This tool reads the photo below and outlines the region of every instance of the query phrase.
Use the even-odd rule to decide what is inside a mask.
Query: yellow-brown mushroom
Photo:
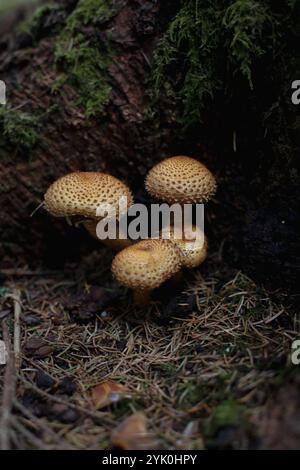
[[[130,189],[121,181],[111,175],[99,172],[73,172],[62,177],[55,181],[48,189],[44,197],[45,208],[51,214],[56,217],[62,217],[71,218],[78,222],[82,223],[93,236],[96,236],[96,228],[97,224],[101,218],[97,213],[98,207],[105,207],[108,203],[115,211],[117,221],[121,215],[120,210],[122,206],[122,213],[128,209],[133,203],[133,198]],[[107,239],[103,241],[108,245],[114,248],[120,249],[128,245],[128,239],[112,240]],[[125,206],[120,205],[121,198],[127,198]]]
[[[124,249],[116,255],[112,263],[112,271],[113,275],[118,282],[124,286],[133,289],[135,302],[140,305],[146,304],[149,300],[151,291],[159,286],[180,271],[181,267],[181,253],[175,244],[171,240],[152,239],[148,239],[139,242],[129,247]]]
[[[145,185],[147,192],[154,198],[171,204],[176,203],[184,204],[185,203],[203,203],[208,201],[216,192],[216,181],[212,173],[201,163],[193,158],[185,156],[175,156],[166,159],[154,166],[149,172],[146,178]]]
[[[168,228],[163,229],[160,233],[162,238],[166,237],[172,241],[178,247],[182,254],[182,266],[189,269],[194,268],[198,266],[203,263],[207,256],[208,245],[207,238],[200,228],[195,225],[185,227],[183,235],[179,237],[176,236],[176,232],[173,226],[170,229]]]
[[[175,156],[166,159],[154,166],[149,172],[146,178],[145,185],[147,192],[155,199],[171,204],[177,203],[182,204],[198,204],[206,202],[215,194],[217,187],[215,178],[205,165],[191,157],[183,156]],[[207,240],[204,234],[199,228],[190,224],[188,227],[183,227],[185,234],[176,239],[174,235],[174,216],[172,217],[170,229],[166,228],[169,233],[169,237],[181,250],[183,257],[182,263],[184,267],[191,268],[198,266],[203,262],[207,255]],[[188,233],[194,232],[194,239],[189,240]]]

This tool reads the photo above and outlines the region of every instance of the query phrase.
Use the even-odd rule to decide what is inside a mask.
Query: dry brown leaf
[[[147,430],[146,423],[146,418],[144,414],[140,412],[137,412],[127,418],[113,431],[111,439],[113,446],[125,450],[152,450],[156,448],[156,444],[149,434]]]
[[[130,398],[130,394],[128,389],[124,386],[115,382],[110,381],[101,383],[93,388],[92,393],[92,400],[94,405],[96,409],[100,409],[106,407],[111,404],[116,403],[124,398]]]
[[[54,352],[54,350],[53,346],[46,342],[43,338],[37,336],[33,336],[27,340],[24,346],[25,353],[29,356],[32,357],[40,358],[44,358],[50,355]]]
[[[6,346],[4,341],[2,340],[0,340],[0,365],[5,365],[7,361],[7,358],[8,354]]]

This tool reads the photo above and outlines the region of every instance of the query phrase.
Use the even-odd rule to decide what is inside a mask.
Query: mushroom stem
[[[142,307],[146,306],[150,303],[151,299],[150,292],[151,294],[151,290],[145,289],[141,289],[137,290],[134,290],[133,292],[133,296],[134,302],[137,306]]]

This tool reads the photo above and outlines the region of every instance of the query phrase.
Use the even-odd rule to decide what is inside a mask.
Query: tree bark
[[[53,259],[55,250],[61,254],[60,261],[77,251],[81,236],[75,235],[61,222],[51,218],[40,209],[31,219],[30,214],[39,205],[49,184],[62,175],[75,170],[108,172],[137,187],[141,186],[146,170],[168,150],[168,145],[175,130],[167,116],[162,118],[165,122],[163,129],[157,129],[157,123],[146,118],[148,98],[145,87],[151,71],[152,52],[168,20],[175,10],[177,2],[166,2],[134,0],[123,2],[118,14],[97,28],[92,27],[82,32],[87,36],[95,35],[105,43],[109,40],[114,51],[107,72],[107,79],[112,89],[103,115],[87,119],[82,108],[75,105],[76,91],[66,84],[58,94],[51,91],[58,74],[58,67],[55,63],[54,50],[57,39],[56,28],[73,13],[77,1],[63,1],[64,15],[49,11],[39,27],[38,39],[28,44],[28,36],[11,34],[1,41],[0,75],[7,85],[8,107],[26,113],[36,114],[43,112],[38,144],[28,153],[21,148],[11,146],[3,141],[0,164],[1,184],[0,196],[2,244],[1,257],[3,262],[11,263],[11,256],[28,254],[27,259],[34,261],[36,257]]]
[[[229,102],[220,92],[212,109],[208,109],[205,126],[197,125],[185,133],[176,120],[176,96],[163,96],[154,116],[149,110],[153,56],[159,40],[181,5],[180,0],[109,0],[119,8],[109,19],[90,24],[82,23],[79,33],[87,41],[92,41],[101,52],[104,63],[108,59],[105,80],[110,87],[109,98],[100,112],[93,117],[86,117],[84,103],[77,104],[78,90],[67,81],[56,91],[55,85],[65,67],[54,55],[61,32],[78,5],[78,0],[61,0],[59,9],[48,9],[34,27],[34,37],[27,33],[11,33],[0,41],[0,78],[6,82],[8,93],[8,109],[34,117],[39,139],[29,151],[20,144],[9,142],[5,133],[0,136],[0,173],[1,237],[0,257],[5,268],[17,264],[41,262],[51,266],[62,265],[66,259],[79,261],[82,251],[91,246],[98,247],[83,231],[71,229],[63,221],[50,217],[42,208],[31,218],[30,213],[39,205],[48,186],[58,177],[74,170],[109,172],[127,182],[141,201],[146,198],[143,188],[144,177],[148,169],[157,161],[166,156],[184,154],[200,157],[217,176],[219,188],[216,200],[206,208],[207,231],[211,248],[220,251],[220,263],[229,262],[273,288],[282,287],[292,291],[297,285],[300,267],[298,230],[299,170],[295,149],[299,146],[296,107],[291,105],[288,89],[294,76],[280,78],[281,64],[264,62],[256,72],[258,85],[254,92],[245,92],[244,82],[231,81],[234,99]],[[257,119],[273,106],[278,106],[278,121],[268,132]],[[271,89],[263,65],[277,73]],[[175,86],[182,78],[182,70],[174,70]],[[287,46],[295,48],[294,37],[287,33]],[[11,140],[16,140],[12,131]]]

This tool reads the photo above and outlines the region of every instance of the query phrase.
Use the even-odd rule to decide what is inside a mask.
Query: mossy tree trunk
[[[216,199],[207,210],[207,228],[211,249],[220,247],[221,263],[228,260],[260,280],[267,281],[271,287],[283,286],[294,289],[300,270],[298,226],[299,164],[295,154],[299,144],[299,123],[296,106],[291,103],[291,82],[297,79],[297,51],[299,2],[276,3],[271,0],[147,0],[62,0],[39,9],[32,19],[0,41],[0,78],[7,83],[8,105],[0,110],[0,191],[2,244],[0,255],[4,264],[44,261],[53,265],[71,257],[80,260],[80,249],[88,244],[88,238],[81,232],[69,229],[63,221],[53,220],[41,209],[30,219],[30,214],[40,203],[49,184],[59,176],[74,170],[104,170],[127,181],[141,199],[145,196],[141,191],[146,170],[162,157],[173,154],[188,154],[198,156],[217,174],[219,189]]]
[[[52,259],[56,250],[66,257],[78,249],[78,234],[74,237],[62,221],[53,220],[41,210],[31,219],[30,214],[40,203],[49,184],[58,177],[68,172],[77,170],[106,171],[132,184],[140,184],[147,168],[166,151],[173,130],[167,115],[163,130],[147,114],[147,83],[151,70],[152,52],[168,21],[176,8],[176,2],[164,2],[135,0],[127,1],[104,1],[100,0],[80,1],[66,0],[50,6],[42,7],[28,23],[18,27],[17,32],[6,37],[1,42],[0,75],[7,85],[8,102],[6,108],[0,109],[2,124],[0,172],[1,176],[0,195],[2,244],[1,259],[10,263],[16,254],[28,254],[27,259],[36,260],[36,256]],[[65,237],[66,231],[71,240]]]

